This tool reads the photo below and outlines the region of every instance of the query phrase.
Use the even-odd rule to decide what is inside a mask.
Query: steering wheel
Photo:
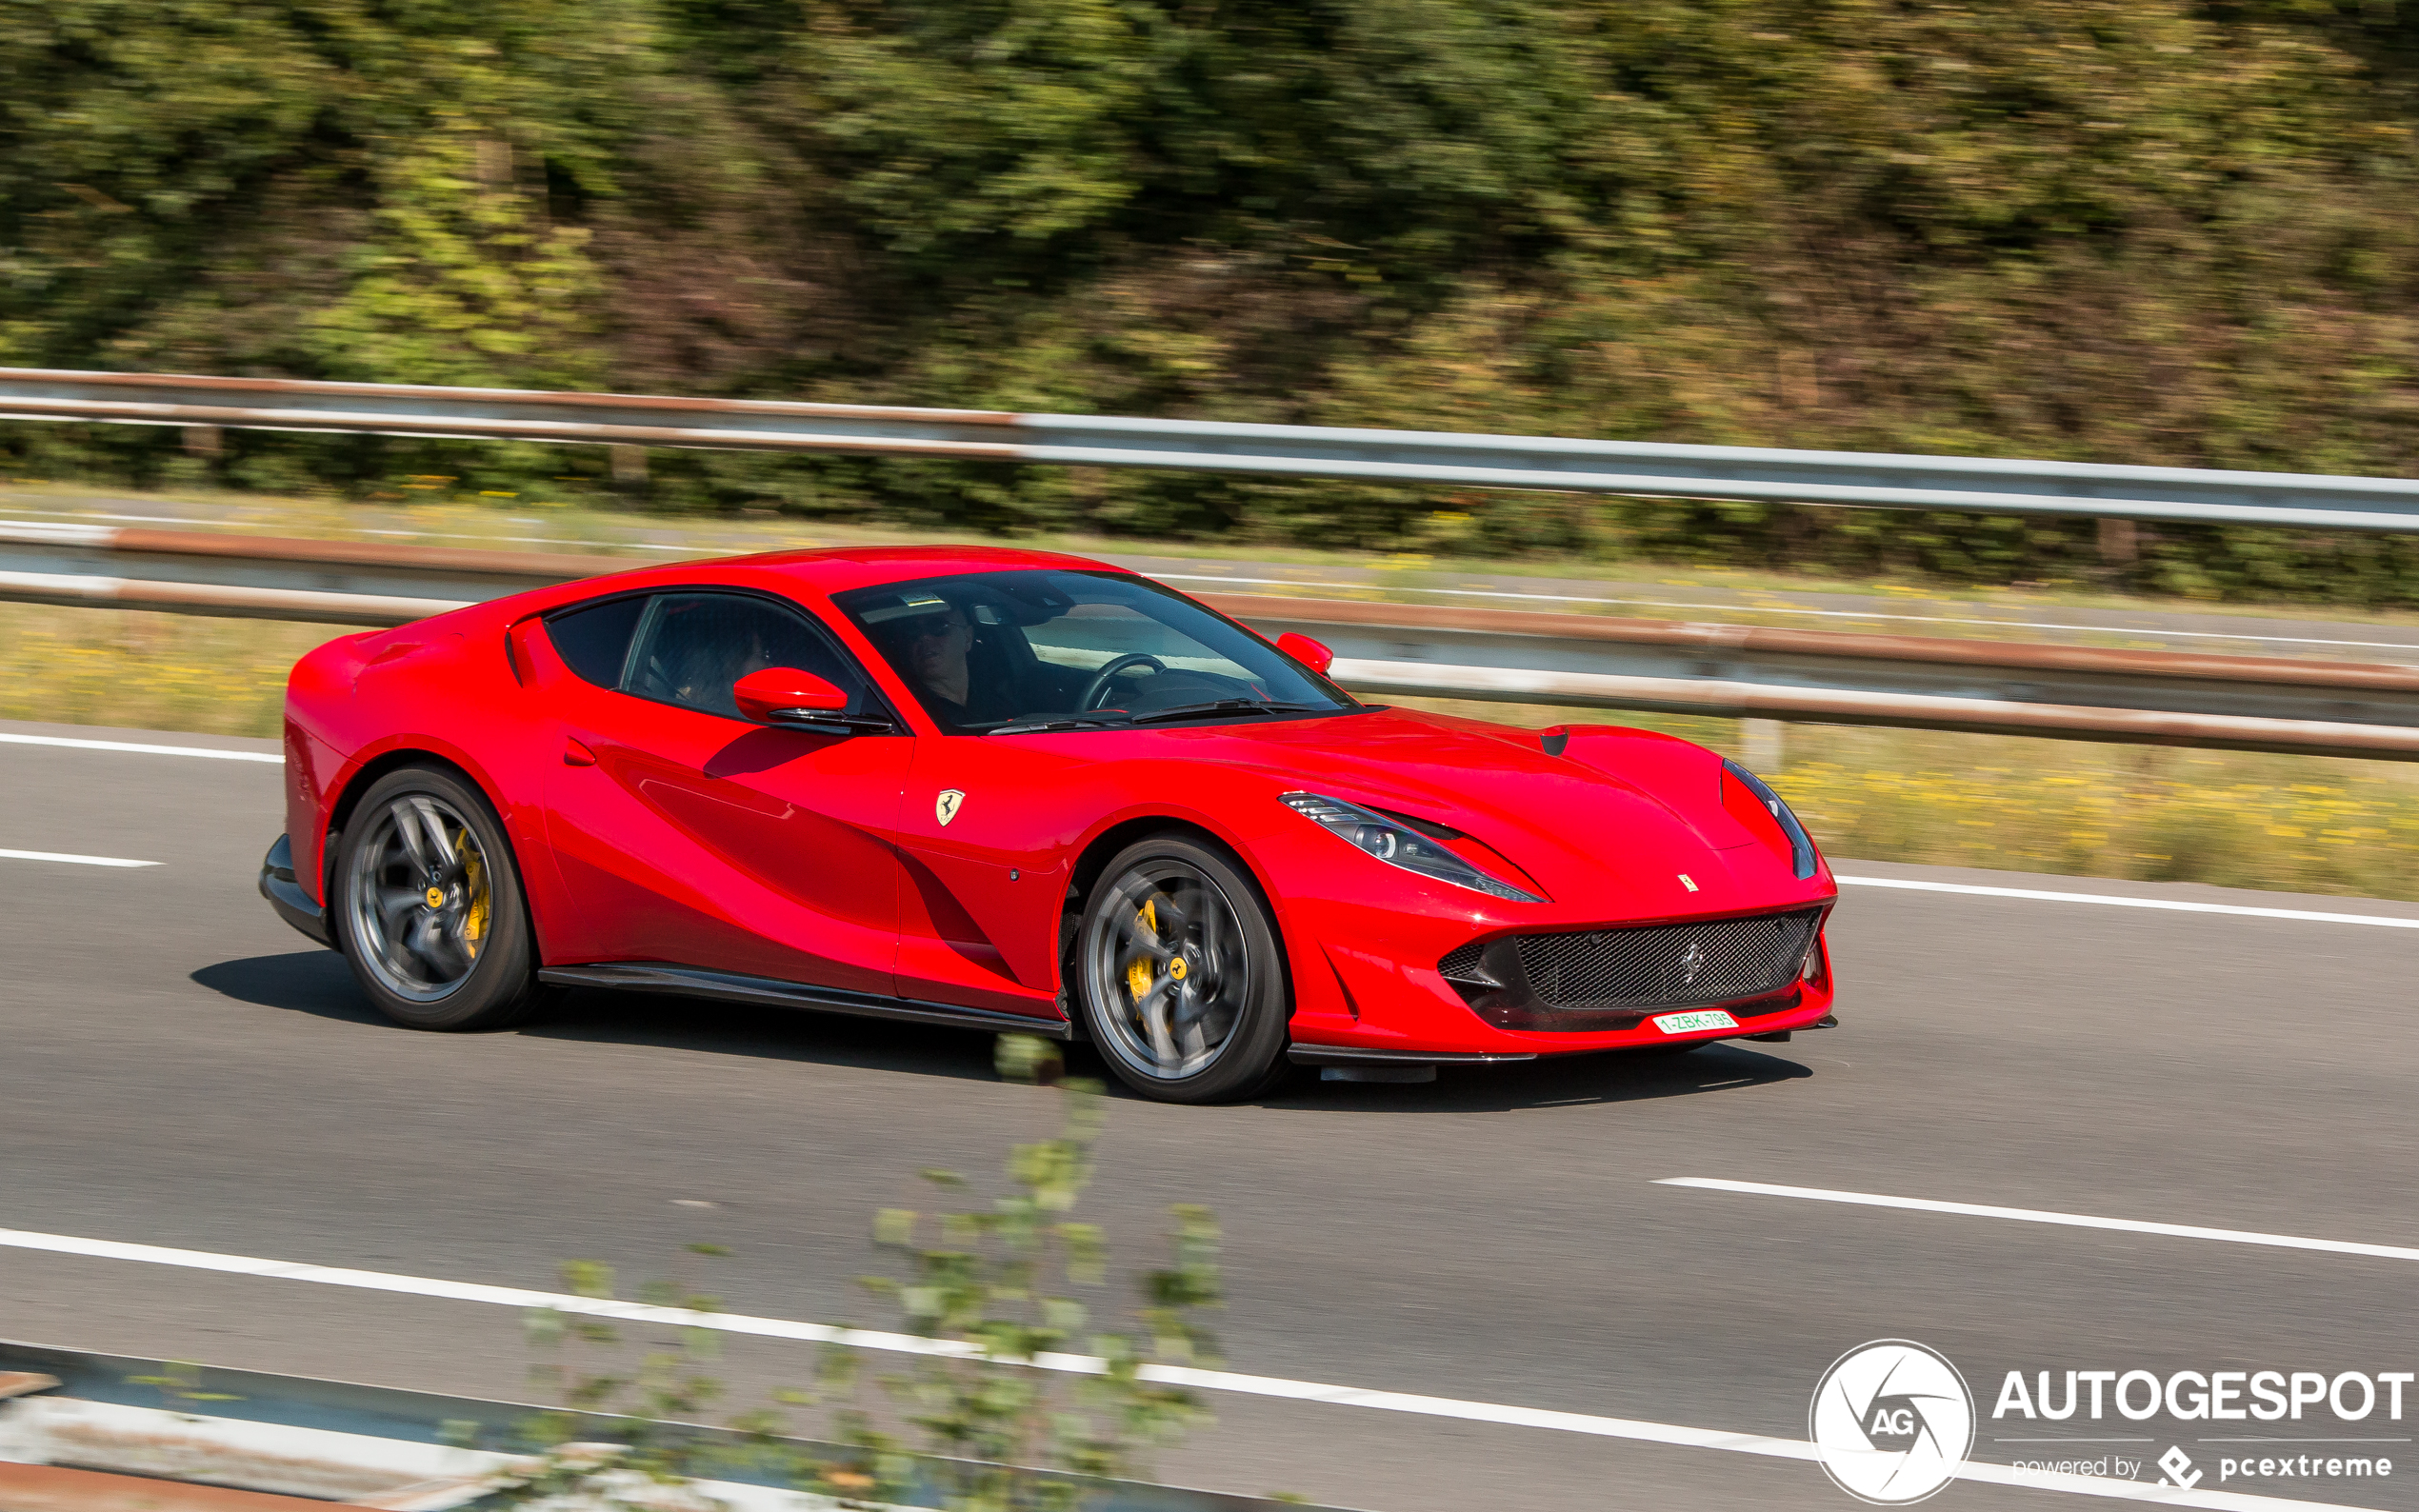
[[[1108,688],[1111,680],[1122,671],[1130,667],[1148,665],[1155,673],[1164,673],[1168,668],[1158,658],[1145,653],[1130,653],[1113,658],[1101,667],[1085,686],[1075,705],[1077,712],[1089,712],[1095,708],[1097,701]]]

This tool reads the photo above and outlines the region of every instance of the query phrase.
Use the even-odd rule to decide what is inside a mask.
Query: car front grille
[[[1522,934],[1459,946],[1440,961],[1438,970],[1484,1016],[1509,1027],[1622,1027],[1633,1025],[1647,1013],[1686,1006],[1775,997],[1793,986],[1825,912],[1819,908],[1758,916],[1571,932]]]

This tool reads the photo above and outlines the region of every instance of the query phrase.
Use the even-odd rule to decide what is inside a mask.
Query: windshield
[[[1170,589],[1126,575],[1044,569],[943,577],[842,592],[833,601],[867,635],[945,731],[970,735],[1031,727],[1102,727],[1159,719],[1250,718],[1348,712],[1362,707],[1349,694],[1257,638]]]

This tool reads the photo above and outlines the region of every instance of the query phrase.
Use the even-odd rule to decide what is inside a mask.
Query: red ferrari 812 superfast
[[[524,1015],[551,985],[679,993],[1091,1041],[1115,1074],[1147,1096],[1193,1103],[1253,1097],[1300,1064],[1344,1080],[1427,1080],[1438,1065],[1773,1037],[1829,1022],[1833,989],[1822,929],[1837,889],[1789,807],[1748,770],[1685,740],[1606,725],[1531,730],[1361,703],[1328,678],[1327,649],[1298,635],[1275,643],[1141,575],[1079,558],[995,547],[806,550],[629,571],[493,601],[318,647],[292,670],[286,726],[287,829],[266,859],[260,888],[289,923],[344,954],[367,995],[405,1025],[485,1029]]]

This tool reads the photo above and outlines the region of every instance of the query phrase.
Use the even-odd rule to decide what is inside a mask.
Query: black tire
[[[337,945],[366,994],[385,1015],[410,1028],[457,1031],[497,1028],[520,1021],[537,1005],[536,954],[515,858],[500,821],[477,786],[450,769],[415,765],[379,777],[355,806],[339,840],[328,910]]]
[[[1120,851],[1103,869],[1089,897],[1075,935],[1070,984],[1084,1027],[1113,1074],[1143,1096],[1172,1103],[1204,1104],[1238,1101],[1263,1094],[1286,1078],[1291,998],[1281,949],[1265,902],[1245,869],[1225,851],[1171,832],[1147,838]]]

